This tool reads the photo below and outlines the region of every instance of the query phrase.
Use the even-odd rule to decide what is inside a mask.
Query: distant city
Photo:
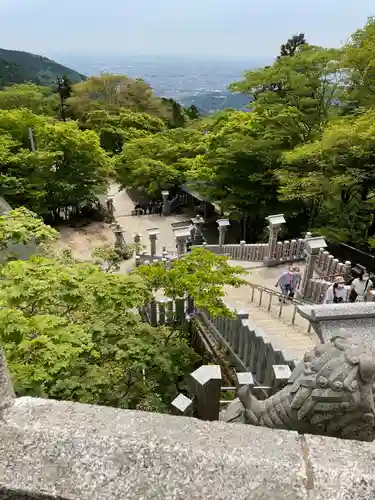
[[[263,66],[271,61],[254,58],[247,60],[211,60],[187,58],[165,57],[153,57],[139,56],[119,58],[101,58],[74,56],[54,56],[55,60],[89,76],[105,72],[126,74],[135,78],[141,78],[151,85],[158,95],[175,99],[185,106],[194,104],[206,112],[211,112],[228,107],[241,109],[248,104],[249,99],[239,96],[235,99],[231,98],[226,90],[229,84],[241,78],[246,70]],[[229,105],[227,101],[228,96],[230,100]]]

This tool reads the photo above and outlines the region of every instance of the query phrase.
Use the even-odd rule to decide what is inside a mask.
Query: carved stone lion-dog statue
[[[374,400],[375,378],[375,354],[371,348],[344,334],[340,334],[326,343],[317,345],[313,350],[305,354],[303,361],[295,368],[286,386],[278,392],[264,400],[259,400],[252,394],[249,386],[242,386],[238,392],[238,399],[229,405],[221,418],[228,422],[239,422],[272,428],[292,430],[302,433],[317,434],[334,437],[367,441],[373,441],[375,437],[375,417]]]

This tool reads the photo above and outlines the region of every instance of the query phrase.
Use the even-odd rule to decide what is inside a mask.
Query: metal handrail
[[[267,312],[270,313],[272,305],[272,296],[280,298],[279,305],[278,318],[282,318],[283,307],[286,305],[285,298],[281,293],[263,286],[259,285],[249,282],[248,284],[253,290],[251,296],[251,302],[254,303],[255,302],[254,297],[255,293],[255,289],[259,290],[260,294],[258,305],[258,307],[262,307],[263,294],[267,294],[269,297],[267,308]],[[292,317],[291,324],[294,325],[297,312],[297,306],[307,304],[314,304],[312,301],[306,300],[301,301],[294,298],[287,299],[287,303],[294,306]],[[311,329],[311,324],[310,322],[306,332],[310,333]]]

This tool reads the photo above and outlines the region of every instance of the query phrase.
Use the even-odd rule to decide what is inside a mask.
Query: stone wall
[[[229,362],[237,371],[252,371],[256,382],[272,386],[274,377],[273,365],[287,365],[293,370],[296,361],[291,354],[284,353],[274,347],[261,330],[249,320],[249,313],[245,311],[238,311],[234,318],[224,317],[213,317],[205,310],[201,309],[196,311],[192,301],[180,299],[175,301],[167,299],[152,300],[140,310],[142,318],[153,326],[177,323],[182,326],[186,326],[190,320],[189,315],[193,315],[213,339],[216,345],[225,352]]]
[[[242,500],[290,500],[371,499],[375,497],[375,444],[296,434],[298,433],[220,422],[207,422],[189,418],[30,398],[20,398],[4,415],[0,431],[0,498],[18,500],[141,500]]]

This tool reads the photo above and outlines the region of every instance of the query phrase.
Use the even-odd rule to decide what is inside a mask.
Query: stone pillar
[[[278,234],[282,226],[285,222],[284,214],[276,214],[278,215],[273,215],[266,218],[269,223],[269,237],[268,248],[266,253],[265,264],[268,266],[272,266],[277,265],[277,261],[275,257],[276,250],[277,244]]]
[[[156,256],[156,245],[157,237],[160,233],[160,232],[158,228],[149,228],[151,229],[147,229],[150,241],[150,253],[152,257]]]
[[[189,384],[195,396],[194,402],[195,410],[195,416],[199,419],[211,421],[219,420],[221,385],[222,387],[222,379],[220,366],[214,365],[203,365],[192,373],[189,379]]]
[[[309,284],[314,272],[316,261],[319,255],[320,249],[328,247],[323,237],[314,237],[305,240],[306,265],[302,280],[299,288],[297,291],[297,296],[300,298],[304,298],[307,293]]]
[[[344,271],[343,276],[346,282],[348,282],[350,278],[352,267],[351,262],[349,261],[345,261],[344,267]]]
[[[133,238],[134,245],[136,246],[136,254],[138,254],[140,253],[141,243],[141,236],[137,233],[136,233]]]
[[[169,191],[167,190],[163,190],[161,194],[162,194],[163,200],[163,215],[168,215],[169,213]]]
[[[202,245],[205,241],[205,239],[202,232],[204,223],[205,223],[204,219],[199,215],[192,219],[191,220],[194,226],[193,231],[193,236],[192,241],[193,245]]]
[[[123,235],[124,231],[124,230],[121,225],[117,223],[115,226],[114,230],[115,240],[115,248],[120,248],[124,246],[125,244],[125,240]]]
[[[183,394],[179,394],[171,403],[172,407],[172,413],[173,415],[182,416],[187,416],[192,417],[194,412],[194,405],[193,401],[184,395]]]
[[[0,418],[3,411],[12,405],[15,398],[15,396],[11,380],[8,372],[4,355],[2,350],[0,348]]]
[[[227,230],[228,226],[230,226],[230,223],[228,219],[218,219],[217,221],[219,233],[219,246],[221,251],[221,247],[224,245],[225,241],[225,234]]]
[[[107,217],[110,223],[111,222],[115,220],[114,197],[114,196],[108,196],[106,199],[105,204],[106,202]]]
[[[185,227],[178,229],[178,228],[174,230],[174,232],[176,240],[176,246],[177,250],[178,258],[182,257],[186,252],[186,243],[188,239],[191,235],[191,232],[189,227]]]
[[[179,258],[183,256],[186,252],[186,241],[188,241],[184,238],[177,238],[177,243],[176,247],[177,249],[177,253]]]

